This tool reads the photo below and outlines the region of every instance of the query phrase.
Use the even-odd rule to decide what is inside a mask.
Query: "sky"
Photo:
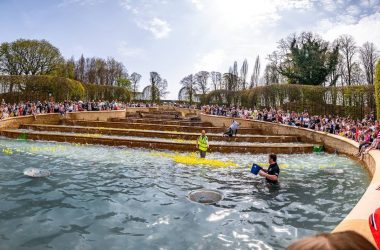
[[[124,64],[129,74],[137,72],[142,75],[140,90],[149,83],[149,71],[157,71],[167,80],[169,93],[165,99],[177,99],[180,86],[180,82],[183,77],[201,70],[226,72],[236,59],[241,67],[244,58],[248,60],[250,75],[253,69],[254,61],[258,54],[261,59],[261,70],[265,67],[267,55],[276,49],[278,41],[293,33],[308,31],[317,33],[327,40],[332,41],[344,33],[354,37],[358,45],[370,40],[380,49],[380,0],[360,0],[354,1],[332,0],[121,0],[0,0],[0,42],[10,42],[20,38],[29,39],[46,39],[59,49],[65,58],[73,56],[77,59],[82,54],[86,57],[113,57]]]

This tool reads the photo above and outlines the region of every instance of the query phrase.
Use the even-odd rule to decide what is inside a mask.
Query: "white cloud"
[[[337,1],[333,0],[321,0],[320,3],[320,4],[326,11],[333,12],[337,10],[339,6],[338,5]]]
[[[202,2],[202,0],[191,0],[191,1],[198,10],[203,10],[204,6]]]
[[[194,66],[194,72],[197,72],[202,70],[211,71],[219,70],[223,65],[223,63],[226,59],[226,55],[224,51],[219,49],[217,49],[202,56],[198,58]]]
[[[332,22],[328,25],[325,26],[326,30],[320,30],[320,31],[326,39],[331,41],[335,39],[340,35],[345,34],[349,34],[353,36],[357,42],[360,45],[367,41],[374,42],[380,48],[380,29],[376,28],[380,26],[380,13],[376,13],[369,16],[363,18],[354,23],[336,23]]]
[[[135,17],[134,19],[137,25],[141,28],[151,32],[156,39],[164,38],[168,36],[171,30],[169,23],[166,21],[156,17],[151,17],[153,12],[149,10],[153,7],[153,3],[148,1],[142,1],[138,3],[132,3],[132,0],[120,0],[120,5],[125,9],[133,13]],[[165,0],[156,0],[156,4],[165,5],[169,3]],[[145,21],[150,20],[151,21]]]
[[[120,0],[120,5],[124,8],[128,10],[132,9],[132,5],[130,0]]]
[[[347,7],[346,11],[347,11],[349,15],[356,16],[357,16],[361,13],[361,9],[357,6],[355,5],[351,5]]]
[[[58,7],[62,7],[74,4],[78,4],[83,6],[86,5],[95,5],[103,2],[105,0],[62,0],[58,5]]]
[[[146,54],[145,55],[145,50],[144,50],[140,48],[134,48],[129,46],[127,42],[124,41],[120,43],[120,44],[118,47],[118,52],[123,56],[129,58],[144,58]]]
[[[142,28],[151,32],[156,39],[160,39],[164,38],[168,36],[171,30],[170,25],[164,20],[154,17],[152,20],[146,23],[144,23],[138,22],[138,25]]]

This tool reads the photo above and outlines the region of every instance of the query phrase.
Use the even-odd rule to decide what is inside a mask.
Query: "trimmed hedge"
[[[333,114],[343,116],[350,116],[356,118],[361,118],[365,115],[375,110],[375,98],[373,85],[367,85],[340,87],[330,87],[283,84],[272,85],[258,87],[248,90],[239,92],[227,93],[235,98],[226,97],[226,91],[213,91],[203,98],[204,103],[228,104],[227,99],[234,100],[240,99],[241,106],[252,108],[267,108],[274,107],[281,108],[285,110],[300,112],[307,110],[310,114]],[[232,103],[239,103],[239,100]]]
[[[130,94],[127,89],[120,87],[86,84],[71,79],[51,76],[14,76],[0,75],[0,98],[10,103],[29,100],[33,101],[38,100],[48,100],[51,94],[55,101],[73,100],[77,100],[85,98],[88,100],[107,99],[105,100],[119,99],[127,102],[130,98]]]
[[[377,119],[380,119],[380,61],[379,59],[376,65],[375,76],[375,81],[374,83],[375,87],[376,105],[376,109]]]

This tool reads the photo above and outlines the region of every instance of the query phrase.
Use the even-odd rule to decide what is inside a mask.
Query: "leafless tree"
[[[377,61],[379,58],[379,52],[376,47],[372,42],[367,42],[363,44],[363,45],[360,49],[360,59],[362,63],[367,83],[373,85],[374,83],[375,66]]]
[[[196,83],[197,83],[202,93],[202,94],[206,94],[208,90],[207,84],[210,73],[206,71],[201,71],[195,74],[195,76]]]
[[[185,94],[191,105],[193,104],[194,95],[195,95],[197,90],[197,86],[196,77],[192,74],[189,75],[185,77],[181,80],[181,84],[185,90]],[[182,92],[181,90],[180,92]]]
[[[167,87],[168,85],[166,79],[162,79],[162,78],[159,73],[155,72],[150,72],[151,94],[151,102],[154,103],[158,102],[158,101],[168,93],[167,91]]]
[[[351,35],[341,35],[338,39],[340,53],[342,57],[341,72],[343,79],[344,83],[347,85],[351,85],[352,83],[352,71],[355,61],[355,55],[357,52],[357,48],[356,43],[354,39]]]
[[[240,72],[241,86],[243,90],[245,90],[247,86],[246,80],[248,71],[248,64],[247,59],[245,59],[242,65]]]
[[[138,90],[138,85],[140,81],[142,76],[139,74],[135,72],[133,72],[129,78],[130,82],[131,81],[133,93],[132,92],[133,96],[133,99],[135,99],[136,94]]]
[[[354,62],[354,64],[352,66],[351,74],[351,78],[352,84],[364,84],[366,80],[365,74],[360,65],[358,62]]]
[[[259,54],[256,58],[254,66],[252,75],[251,77],[250,88],[252,88],[256,86],[258,86],[259,78],[260,74],[260,70],[261,64],[260,66],[260,61]]]
[[[212,83],[214,87],[214,90],[221,89],[222,89],[222,76],[220,72],[218,72],[212,71],[211,73],[211,77]]]
[[[265,69],[264,72],[264,81],[265,85],[276,84],[278,84],[280,81],[280,75],[278,72],[278,68],[277,70],[276,65],[272,64],[267,64]]]
[[[74,79],[78,80],[85,83],[95,84],[102,85],[116,85],[119,80],[127,79],[127,72],[123,64],[110,57],[106,60],[101,58],[91,57],[93,58],[86,58],[82,55],[79,60],[75,64]]]

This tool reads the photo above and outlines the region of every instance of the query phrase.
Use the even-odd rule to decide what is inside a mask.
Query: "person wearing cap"
[[[208,141],[208,137],[206,135],[205,130],[202,130],[201,134],[198,138],[197,142],[196,147],[199,151],[200,152],[200,156],[201,158],[205,158],[206,157],[206,153],[209,147]]]
[[[269,164],[270,164],[268,168],[269,169],[262,169],[260,170],[259,175],[265,177],[267,182],[273,184],[278,184],[280,169],[277,163],[277,155],[273,154],[270,154],[268,158]]]

